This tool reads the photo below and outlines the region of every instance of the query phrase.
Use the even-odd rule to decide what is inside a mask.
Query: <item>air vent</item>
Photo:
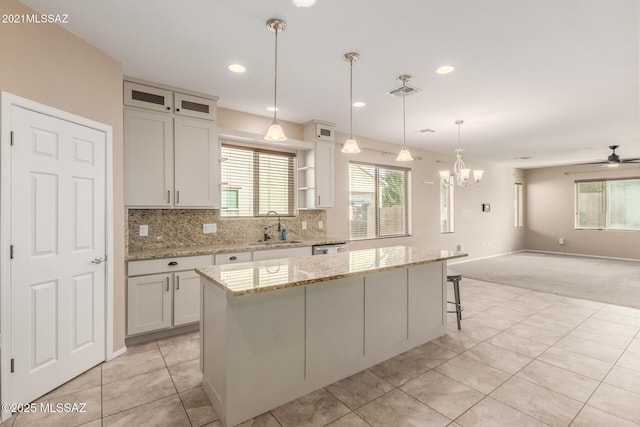
[[[423,133],[434,133],[435,131],[435,130],[427,128],[423,129],[421,129],[416,132]]]
[[[387,92],[388,94],[400,97],[402,97],[403,93],[403,89],[404,90],[405,96],[408,96],[416,93],[420,91],[421,91],[421,89],[408,85],[403,86],[400,86],[391,90]]]

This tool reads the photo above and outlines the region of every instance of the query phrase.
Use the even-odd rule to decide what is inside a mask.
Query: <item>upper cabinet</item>
[[[204,98],[137,83],[124,81],[125,108],[124,113],[124,135],[125,205],[129,207],[149,208],[166,207],[188,208],[192,207],[207,208],[219,208],[219,145],[215,120],[216,98]]]
[[[334,191],[335,187],[334,166],[334,126],[324,122],[312,121],[305,124],[304,130],[305,140],[313,142],[314,149],[298,151],[298,209],[318,209],[333,208],[335,204]]]

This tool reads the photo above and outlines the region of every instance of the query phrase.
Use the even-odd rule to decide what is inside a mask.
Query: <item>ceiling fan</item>
[[[603,167],[617,167],[622,164],[631,163],[640,163],[640,158],[635,158],[621,159],[619,155],[614,151],[620,146],[616,145],[612,145],[608,147],[613,151],[608,157],[606,161],[594,162],[589,164],[603,164]]]

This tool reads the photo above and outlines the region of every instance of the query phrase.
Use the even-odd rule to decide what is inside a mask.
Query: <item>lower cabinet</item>
[[[130,261],[128,266],[129,276],[127,282],[127,335],[132,335],[166,329],[191,323],[198,322],[200,317],[200,277],[193,269],[213,265],[213,256],[199,256],[145,261]],[[190,268],[189,270],[173,271],[182,268]],[[136,277],[132,274],[141,274]]]
[[[253,261],[265,260],[283,258],[292,258],[312,255],[312,249],[309,245],[305,247],[283,248],[262,250],[258,250],[253,252]]]

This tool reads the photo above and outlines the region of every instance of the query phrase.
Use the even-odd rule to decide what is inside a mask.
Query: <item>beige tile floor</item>
[[[640,310],[553,295],[467,279],[461,283],[464,311],[462,331],[457,331],[454,317],[450,314],[448,335],[418,347],[369,369],[288,403],[243,424],[247,426],[384,426],[491,426],[640,426]],[[19,414],[0,426],[222,426],[201,388],[198,358],[199,345],[197,332],[130,347],[126,354],[96,367],[43,397],[40,401],[63,402],[87,402],[87,413],[68,415]]]

